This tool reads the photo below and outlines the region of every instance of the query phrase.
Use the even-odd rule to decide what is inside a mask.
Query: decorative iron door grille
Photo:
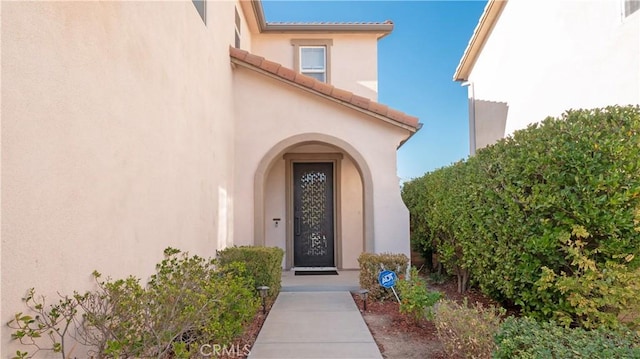
[[[294,219],[293,223],[294,243],[294,266],[301,267],[334,267],[334,214],[333,163],[293,163],[294,187]]]

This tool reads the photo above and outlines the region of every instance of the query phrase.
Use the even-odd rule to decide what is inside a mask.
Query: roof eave
[[[344,24],[276,24],[267,22],[264,13],[261,0],[250,0],[257,24],[259,33],[351,33],[355,32],[360,33],[374,33],[379,35],[378,38],[381,38],[391,33],[394,27],[393,22],[383,23]]]
[[[266,26],[266,22],[261,0],[250,0],[252,7],[256,20],[258,27],[259,32],[263,32],[263,30]]]
[[[402,141],[400,143],[397,148],[398,149],[399,149],[408,141],[419,131],[422,129],[423,125],[423,123],[418,123],[418,125],[414,131],[412,132],[410,132],[409,136],[408,136]]]
[[[262,30],[263,33],[287,33],[291,32],[296,33],[346,33],[350,32],[367,33],[374,33],[382,35],[388,34],[392,31],[394,26],[393,23],[377,24],[277,24],[267,23]]]
[[[482,48],[486,42],[502,11],[508,0],[489,0],[483,12],[471,38],[457,67],[453,79],[455,81],[467,81],[473,67]]]

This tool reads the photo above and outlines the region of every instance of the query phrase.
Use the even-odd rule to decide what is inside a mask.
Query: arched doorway
[[[257,169],[254,180],[254,241],[256,245],[278,246],[286,250],[284,268],[299,266],[325,266],[341,268],[357,268],[357,258],[362,251],[373,252],[373,204],[371,174],[368,166],[356,149],[348,143],[332,136],[311,133],[294,136],[278,143],[264,156]],[[312,194],[318,197],[324,200],[303,198]],[[310,212],[313,218],[308,218]]]

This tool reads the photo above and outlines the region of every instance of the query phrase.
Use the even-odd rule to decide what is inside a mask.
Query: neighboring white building
[[[548,116],[558,116],[568,109],[589,108],[640,103],[640,0],[614,0],[578,1],[566,0],[548,1],[520,0],[505,1],[489,0],[453,78],[468,87],[470,116],[470,137],[471,153],[533,123],[541,121]]]
[[[392,252],[409,254],[409,214],[401,199],[396,168],[396,150],[419,129],[418,119],[377,103],[377,40],[393,31],[393,23],[266,23],[260,1],[184,1],[160,2],[2,2],[2,180],[1,296],[0,319],[4,324],[17,312],[25,310],[21,298],[29,286],[53,300],[60,294],[92,288],[93,269],[115,278],[135,275],[146,279],[162,256],[163,249],[170,246],[204,256],[233,245],[267,245],[285,248],[284,268],[312,266],[317,267],[358,268],[357,258],[361,252]],[[1,327],[0,356],[5,359],[18,348],[10,342],[10,330]]]

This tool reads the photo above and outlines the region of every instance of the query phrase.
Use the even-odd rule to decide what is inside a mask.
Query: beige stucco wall
[[[234,142],[233,101],[228,46],[233,43],[234,2],[208,2],[209,27],[204,25],[190,0],[178,2],[2,2],[2,247],[1,269],[2,299],[0,319],[4,324],[12,314],[25,309],[20,299],[30,286],[54,301],[57,291],[64,293],[90,288],[93,269],[116,278],[132,274],[146,279],[168,245],[208,257],[233,241],[234,190],[233,179]],[[9,343],[9,328],[1,326],[1,358],[9,357],[17,348]],[[73,354],[82,356],[80,349]]]
[[[363,196],[362,179],[356,167],[349,157],[345,157],[342,161],[341,176],[341,207],[342,223],[341,227],[342,233],[342,267],[345,269],[352,269],[359,268],[358,257],[364,250],[364,234],[363,211]]]
[[[266,188],[268,189],[265,194],[265,245],[279,247],[286,251],[286,199],[285,176],[285,160],[281,159],[276,162],[267,177],[267,181]],[[276,227],[274,219],[281,218]],[[283,256],[282,266],[285,267],[285,259]],[[249,217],[247,221],[251,220]]]
[[[531,1],[509,1],[484,47],[469,77],[474,86],[469,86],[469,94],[475,90],[475,98],[482,101],[502,102],[509,106],[505,134],[509,134],[531,123],[541,121],[547,116],[557,116],[569,108],[588,108],[619,104],[640,104],[640,10],[625,19],[621,15],[623,1],[561,1],[539,2]]]
[[[377,35],[373,34],[262,34],[252,37],[252,50],[254,54],[264,57],[269,60],[277,62],[289,68],[294,69],[294,47],[291,43],[291,39],[332,39],[330,64],[331,84],[339,88],[347,90],[362,96],[377,100]]]

